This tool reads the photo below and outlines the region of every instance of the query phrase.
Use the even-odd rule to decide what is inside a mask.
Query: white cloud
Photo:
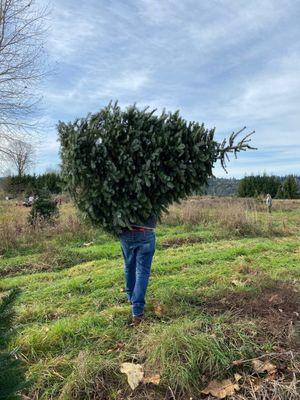
[[[157,0],[138,0],[136,2],[140,15],[144,18],[147,23],[154,24],[160,24],[165,22],[176,21],[180,20],[180,13],[178,13],[179,10],[183,10],[184,8],[182,3],[175,0],[163,0],[165,1]]]
[[[298,112],[300,104],[300,55],[299,42],[300,32],[297,16],[300,12],[300,5],[292,0],[254,0],[250,2],[245,0],[204,1],[188,0],[181,2],[174,0],[133,0],[129,2],[96,0],[76,2],[69,0],[53,0],[55,5],[49,39],[49,52],[59,60],[59,72],[45,90],[45,103],[53,120],[62,119],[70,120],[100,108],[110,100],[118,99],[121,106],[136,103],[142,107],[149,105],[153,108],[180,109],[184,118],[206,122],[207,127],[216,126],[218,139],[247,124],[249,130],[257,129],[252,142],[259,147],[259,151],[248,157],[241,157],[239,161],[230,165],[230,169],[239,175],[251,167],[262,169],[260,154],[266,154],[267,162],[285,170],[296,164],[300,143]],[[293,144],[296,150],[284,158],[273,147],[287,150],[286,144]]]
[[[212,4],[210,12],[206,12],[204,19],[199,23],[195,22],[191,24],[187,24],[187,29],[195,45],[195,47],[202,50],[205,49],[209,52],[213,51],[217,48],[226,48],[230,45],[237,43],[266,27],[266,23],[269,27],[277,23],[287,10],[288,4],[281,4],[271,1],[256,1],[246,2],[229,0]]]
[[[65,110],[81,111],[80,109],[85,111],[83,104],[92,108],[88,111],[92,111],[93,106],[98,108],[100,104],[106,103],[110,100],[114,100],[119,99],[125,96],[135,95],[140,91],[146,88],[151,82],[151,72],[148,70],[124,70],[119,74],[108,79],[97,79],[97,68],[87,76],[85,76],[78,80],[73,87],[58,91],[48,90],[45,96],[46,101],[54,105],[56,104],[63,103]]]
[[[78,7],[78,5],[71,7],[67,7],[62,4],[56,4],[50,16],[51,22],[51,28],[49,31],[48,36],[47,47],[48,51],[54,59],[66,62],[67,60],[77,56],[87,47],[89,47],[94,40],[102,36],[102,22],[101,15],[98,11],[96,14],[88,11],[85,7]]]
[[[151,81],[150,75],[150,71],[146,70],[126,70],[121,72],[119,76],[110,79],[101,87],[98,90],[99,95],[106,96],[104,97],[110,96],[115,98],[128,91],[131,92],[135,92],[146,87]]]
[[[276,71],[273,65],[261,73],[245,82],[241,82],[238,89],[239,95],[237,94],[227,107],[224,108],[224,113],[230,118],[235,118],[241,116],[255,120],[275,118],[280,118],[298,112],[300,99],[300,55],[296,60],[295,57],[290,65],[286,65],[286,60],[280,61],[276,60]]]

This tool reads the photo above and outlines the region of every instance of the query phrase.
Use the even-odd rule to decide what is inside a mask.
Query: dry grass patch
[[[261,201],[254,199],[228,198],[212,198],[207,196],[205,197],[193,197],[186,200],[179,204],[169,206],[169,212],[163,216],[163,222],[170,225],[197,225],[201,224],[206,225],[217,225],[221,232],[241,236],[258,236],[285,235],[290,233],[290,229],[288,226],[285,218],[277,215],[275,220],[266,214],[262,214],[261,211],[267,211]]]
[[[197,243],[203,242],[204,239],[200,237],[194,236],[190,236],[186,237],[177,237],[165,240],[161,243],[162,248],[179,247],[185,245],[189,245]]]
[[[19,247],[32,247],[35,245],[40,246],[45,241],[50,239],[61,240],[66,242],[78,238],[82,240],[91,240],[95,236],[95,231],[81,219],[74,208],[69,203],[60,208],[60,217],[51,225],[43,222],[39,223],[34,226],[30,225],[27,220],[29,209],[11,203],[8,205],[2,206],[0,218],[0,254]]]

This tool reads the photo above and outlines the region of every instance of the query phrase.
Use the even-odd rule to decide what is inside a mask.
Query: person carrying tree
[[[81,212],[93,223],[120,240],[124,260],[125,282],[127,297],[132,306],[133,325],[138,325],[143,319],[146,292],[150,275],[152,261],[155,250],[155,229],[156,223],[168,209],[169,205],[186,198],[202,188],[211,176],[214,165],[219,159],[224,170],[230,153],[236,155],[238,152],[254,148],[249,145],[253,131],[236,142],[237,136],[247,128],[231,134],[228,139],[217,142],[214,138],[215,128],[207,129],[203,124],[187,121],[179,115],[179,111],[158,113],[147,108],[141,110],[134,105],[122,110],[116,102],[102,108],[99,112],[77,120],[73,123],[60,122],[58,128],[61,146],[62,168],[62,177],[65,187]]]
[[[267,194],[266,201],[267,208],[269,213],[271,213],[272,203],[272,198],[270,194]]]

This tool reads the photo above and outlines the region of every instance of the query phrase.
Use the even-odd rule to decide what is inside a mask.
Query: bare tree
[[[34,148],[31,144],[24,142],[20,140],[14,140],[9,147],[6,148],[6,153],[5,157],[8,164],[12,166],[17,171],[17,175],[20,177],[24,176],[25,174],[30,168],[33,164],[34,158]]]
[[[34,126],[34,118],[39,99],[36,90],[37,83],[43,75],[45,70],[43,42],[45,29],[44,28],[46,12],[36,6],[36,0],[0,0],[0,167],[6,159],[7,153],[7,149],[11,147],[14,140],[30,141]]]

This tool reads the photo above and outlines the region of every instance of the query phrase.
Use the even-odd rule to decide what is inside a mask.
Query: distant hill
[[[224,178],[210,178],[209,181],[208,186],[205,191],[207,195],[220,196],[232,196],[236,194],[240,179],[230,178],[232,179]]]

